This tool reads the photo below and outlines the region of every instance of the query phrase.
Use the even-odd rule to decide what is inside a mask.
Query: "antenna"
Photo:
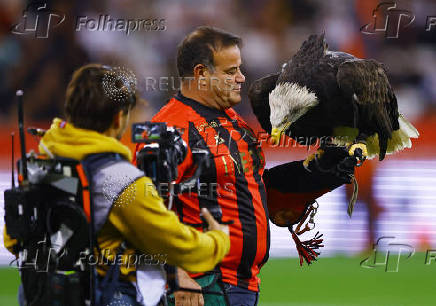
[[[23,181],[26,181],[28,177],[27,170],[27,169],[26,146],[25,141],[23,118],[23,90],[16,90],[16,95],[18,99],[18,112],[19,134],[20,138],[21,154],[21,172],[23,179]]]
[[[12,189],[15,189],[15,178],[14,174],[15,168],[14,170],[15,165],[14,150],[14,132],[11,133],[12,150],[12,165],[11,169],[12,179]]]

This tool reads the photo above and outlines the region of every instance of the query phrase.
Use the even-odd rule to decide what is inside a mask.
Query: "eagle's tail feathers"
[[[399,123],[400,129],[393,131],[391,136],[388,141],[387,145],[386,154],[392,154],[400,151],[404,149],[412,147],[412,143],[411,138],[419,138],[419,133],[414,126],[401,115],[399,117]],[[367,139],[368,152],[369,158],[373,158],[376,154],[380,152],[380,148],[378,144],[378,134],[375,134]]]
[[[414,126],[401,115],[399,117],[399,123],[400,129],[393,132],[388,144],[388,152],[393,153],[397,152],[406,148],[411,148],[412,146],[411,138],[419,138],[419,133]]]
[[[408,121],[406,120],[402,114],[399,114],[399,118],[400,130],[404,132],[409,138],[417,138],[419,137],[419,133],[415,127]]]

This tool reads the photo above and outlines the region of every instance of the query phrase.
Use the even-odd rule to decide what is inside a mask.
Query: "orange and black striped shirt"
[[[224,282],[254,291],[258,291],[260,281],[258,277],[259,270],[268,258],[270,243],[270,236],[267,201],[284,201],[292,205],[301,206],[301,211],[316,198],[329,190],[316,185],[306,184],[304,188],[281,188],[284,179],[292,186],[297,177],[306,175],[301,162],[290,163],[285,167],[270,171],[275,177],[266,176],[264,155],[253,131],[235,111],[230,108],[224,111],[210,108],[184,96],[179,93],[166,104],[152,119],[156,122],[165,122],[170,126],[175,126],[184,130],[183,137],[188,146],[187,158],[179,165],[177,183],[185,180],[193,175],[195,168],[194,156],[191,152],[196,148],[208,150],[212,157],[210,165],[201,173],[199,190],[181,194],[175,198],[175,208],[182,222],[189,224],[198,224],[202,222],[200,218],[200,208],[205,207],[215,212],[218,207],[222,214],[222,221],[234,221],[230,226],[231,250],[219,266]],[[264,178],[271,189],[267,197]],[[287,177],[282,177],[285,171]]]

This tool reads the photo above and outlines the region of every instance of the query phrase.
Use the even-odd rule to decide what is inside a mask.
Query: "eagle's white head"
[[[291,124],[295,122],[308,111],[319,103],[316,94],[312,92],[307,88],[294,83],[285,82],[277,85],[274,90],[273,89],[269,95],[270,112],[270,120],[272,127],[271,135],[275,142],[278,143],[282,134],[288,129]]]

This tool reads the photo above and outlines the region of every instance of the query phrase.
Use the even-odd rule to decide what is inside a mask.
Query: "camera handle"
[[[204,167],[209,167],[210,163],[210,157],[209,159],[210,154],[207,150],[203,149],[197,149],[192,149],[192,153],[197,164],[197,168],[195,171],[193,176],[182,182],[178,184],[178,193],[183,193],[190,190],[195,187],[199,187],[199,179]]]
[[[180,194],[191,190],[196,187],[199,188],[199,179],[204,167],[208,167],[210,164],[210,160],[209,158],[210,154],[207,150],[203,149],[192,149],[192,153],[197,164],[197,167],[193,175],[193,176],[178,184],[175,184],[175,182],[171,182],[169,186],[169,190],[168,209],[172,209],[174,197],[174,193]]]

